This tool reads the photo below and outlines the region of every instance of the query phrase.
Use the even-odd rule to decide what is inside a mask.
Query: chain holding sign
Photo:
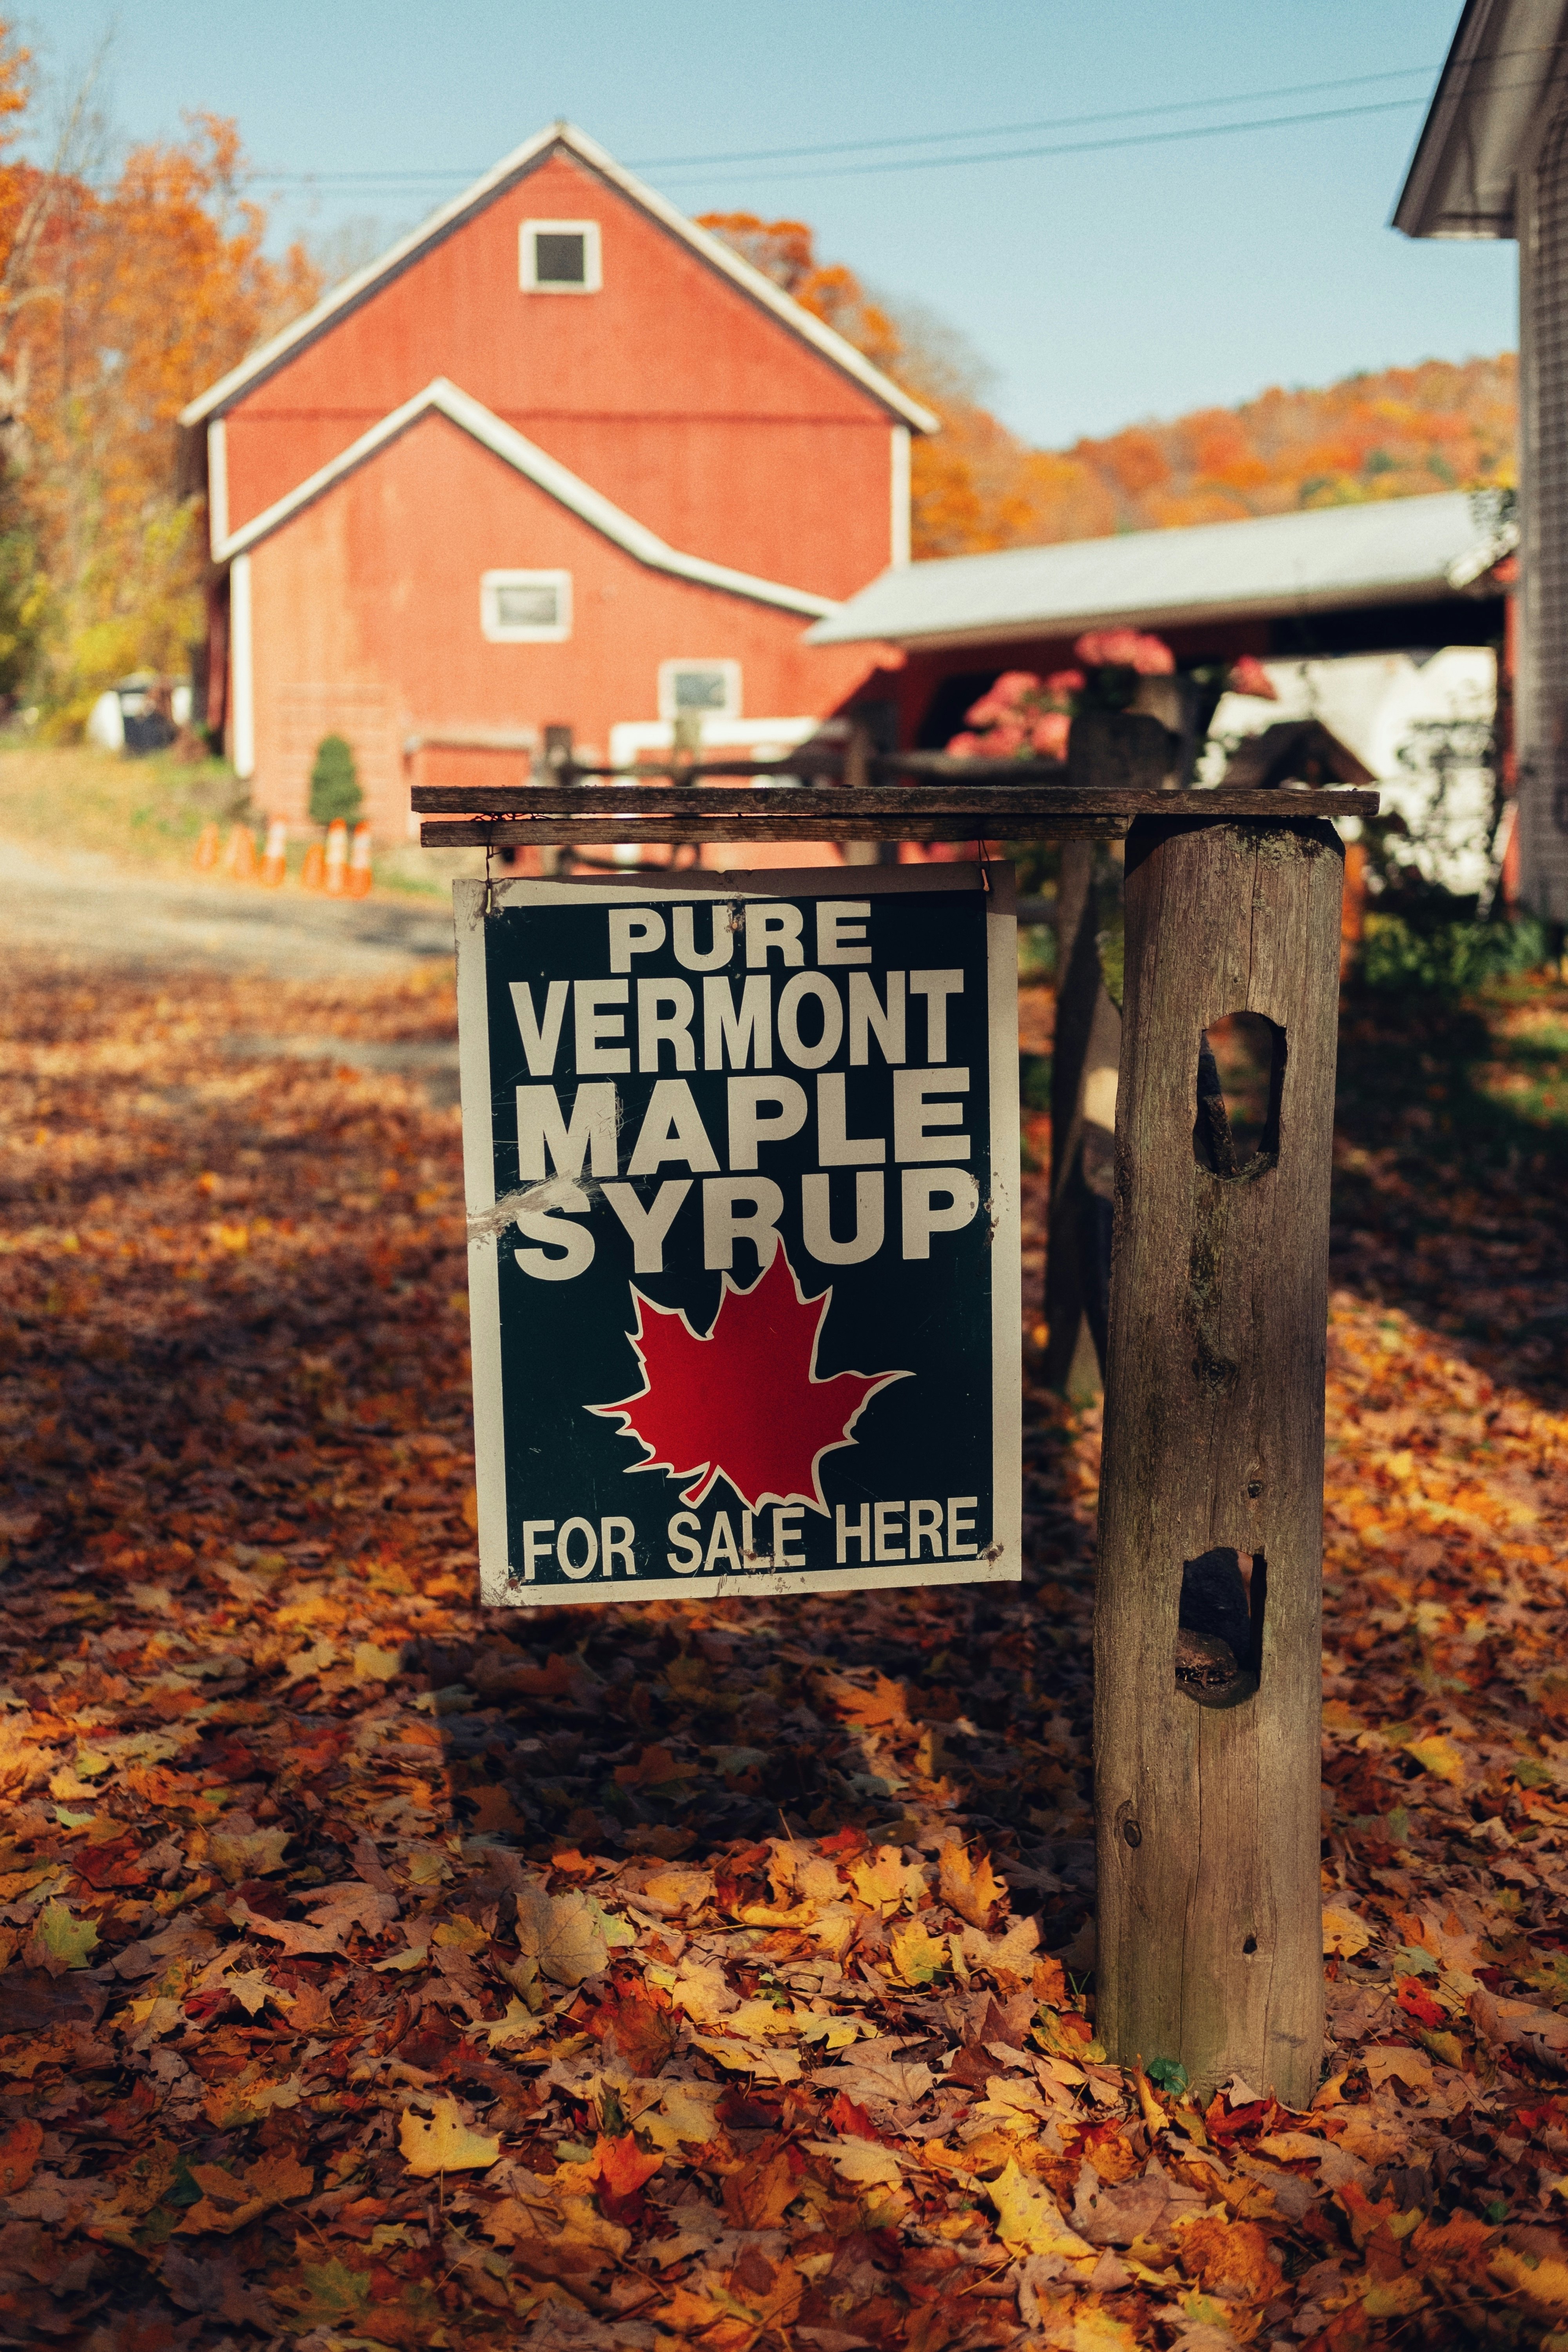
[[[946,866],[456,885],[481,1573],[487,1603],[544,1605],[772,1592],[1018,1580],[1022,1565],[1016,943],[1010,868]]]

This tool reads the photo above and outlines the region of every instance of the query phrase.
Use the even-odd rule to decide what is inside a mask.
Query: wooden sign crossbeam
[[[1341,787],[1217,788],[1174,793],[1130,785],[1075,785],[1052,763],[1053,782],[1026,781],[1023,762],[950,762],[985,772],[960,784],[947,779],[912,786],[698,783],[611,774],[601,783],[551,781],[514,787],[415,786],[413,809],[429,820],[421,826],[422,845],[441,848],[647,842],[880,840],[953,841],[977,838],[1121,838],[1136,817],[1289,822],[1309,816],[1373,816],[1380,805],[1375,791]]]

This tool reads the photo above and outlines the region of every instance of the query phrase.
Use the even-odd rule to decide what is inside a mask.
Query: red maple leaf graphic
[[[648,1449],[640,1469],[661,1468],[694,1482],[682,1492],[687,1503],[701,1503],[720,1476],[726,1478],[748,1508],[797,1501],[826,1513],[817,1469],[825,1453],[855,1442],[848,1433],[874,1392],[908,1373],[895,1370],[870,1376],[847,1370],[824,1380],[816,1371],[816,1350],[833,1292],[807,1301],[781,1245],[755,1284],[742,1291],[727,1274],[718,1312],[709,1335],[696,1334],[679,1310],[660,1308],[633,1288],[639,1320],[632,1341],[645,1377],[642,1390],[617,1403],[588,1407],[597,1414],[620,1417],[624,1430]]]

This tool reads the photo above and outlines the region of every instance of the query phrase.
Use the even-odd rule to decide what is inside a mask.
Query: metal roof
[[[922,434],[941,430],[939,418],[873,364],[845,338],[807,310],[718,237],[704,230],[626,169],[583,131],[560,120],[536,134],[383,254],[325,294],[314,307],[262,345],[184,407],[178,421],[187,428],[223,412],[245,393],[419,257],[559,150],[570,154],[671,232],[888,408]]]
[[[1394,226],[1411,237],[1494,239],[1516,236],[1515,190],[1531,125],[1550,87],[1568,74],[1566,0],[1467,0],[1393,217]]]
[[[1478,516],[1467,493],[1448,493],[907,564],[889,570],[806,633],[813,646],[874,641],[935,647],[1071,635],[1087,627],[1123,624],[1155,625],[1309,613],[1356,604],[1442,599],[1470,585],[1514,544],[1514,533]]]

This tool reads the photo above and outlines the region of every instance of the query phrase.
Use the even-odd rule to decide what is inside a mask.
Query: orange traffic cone
[[[286,877],[287,849],[287,827],[284,820],[274,818],[269,822],[259,878],[264,887],[274,887],[281,886]]]
[[[211,872],[217,865],[220,854],[220,836],[219,828],[216,822],[208,822],[201,830],[195,849],[194,862],[199,872]]]
[[[332,822],[329,827],[325,853],[325,887],[327,895],[338,896],[346,894],[346,873],[348,856],[348,835],[346,823],[340,819]]]
[[[257,863],[254,839],[248,828],[237,824],[232,829],[222,857],[222,871],[236,882],[248,882],[256,879]]]
[[[369,894],[373,886],[371,827],[368,823],[360,823],[354,829],[347,877],[347,892],[353,898],[362,898]]]
[[[318,891],[323,889],[325,879],[325,854],[322,843],[319,840],[312,840],[308,845],[300,875],[301,887],[308,890]]]

